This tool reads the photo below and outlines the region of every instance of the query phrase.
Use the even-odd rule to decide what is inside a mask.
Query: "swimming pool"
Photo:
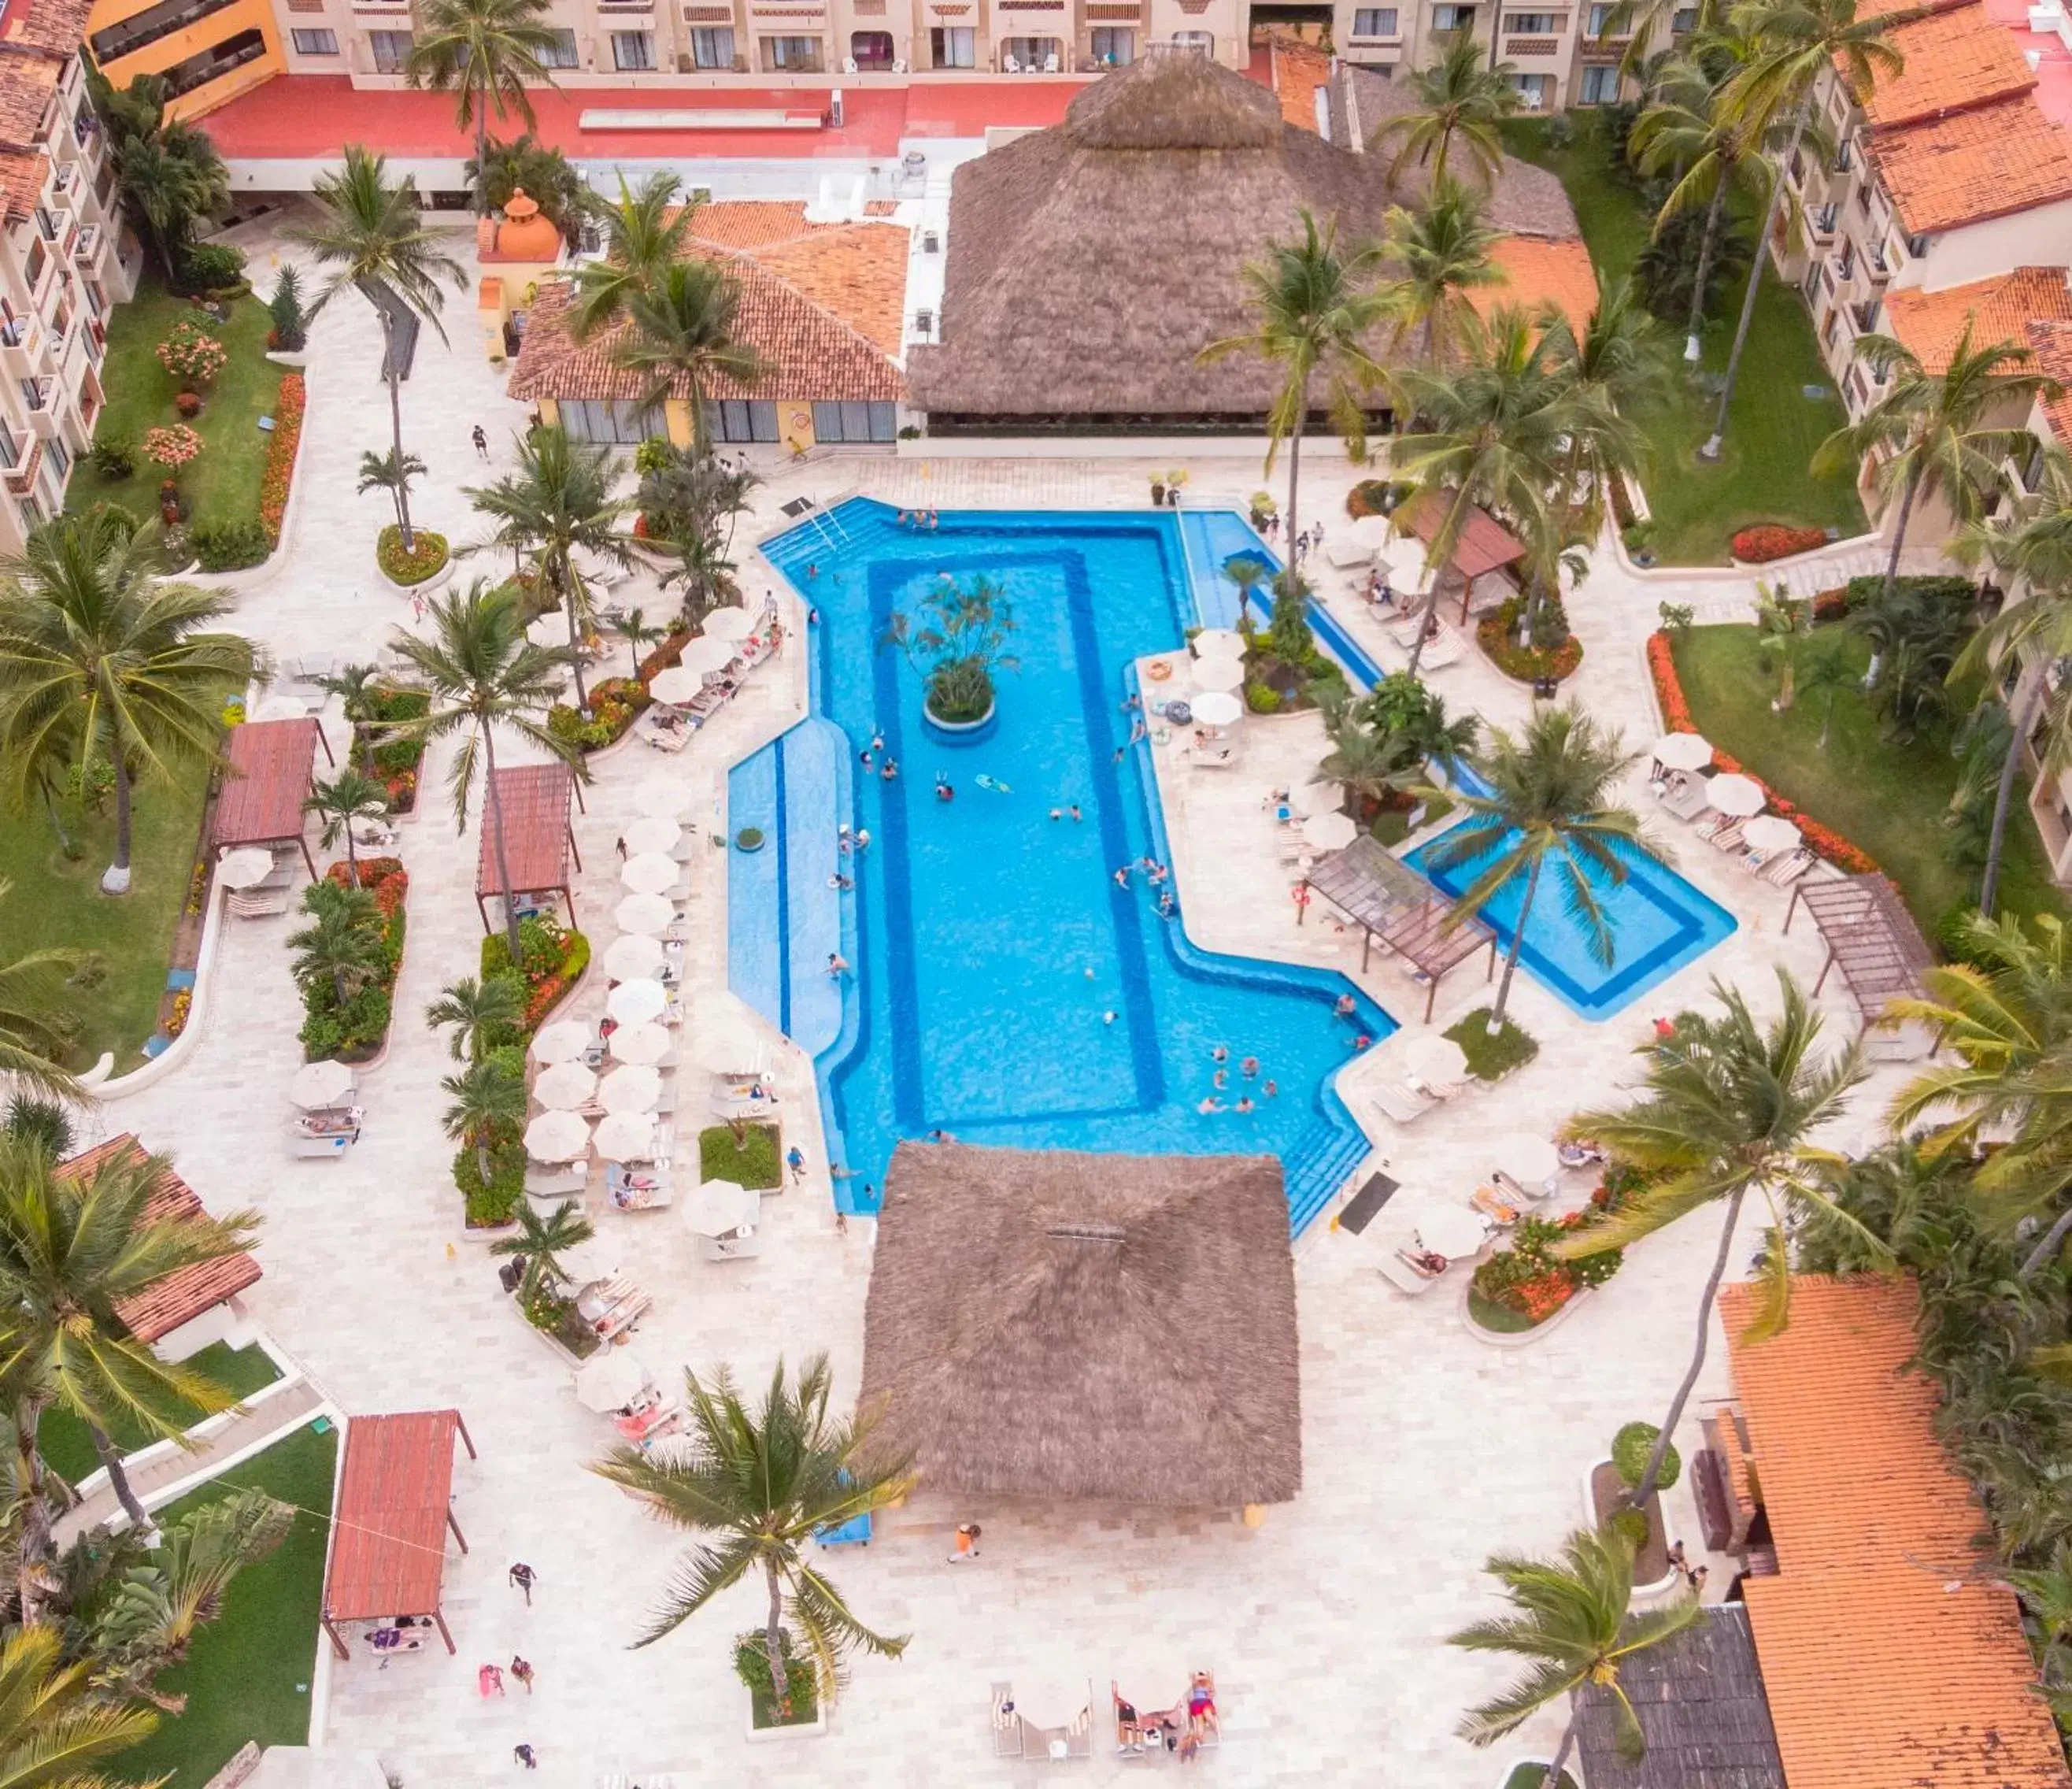
[[[894,1144],[941,1129],[971,1143],[1157,1154],[1273,1153],[1282,1159],[1297,1230],[1326,1203],[1367,1148],[1330,1084],[1359,1038],[1386,1037],[1395,1021],[1338,974],[1211,955],[1191,947],[1140,870],[1118,888],[1118,866],[1170,859],[1152,790],[1149,743],[1130,744],[1130,667],[1142,655],[1177,647],[1197,615],[1180,517],[1149,513],[954,512],[925,535],[898,525],[891,508],[858,498],[766,544],[764,553],[819,613],[811,635],[813,718],[735,768],[730,780],[730,822],[765,832],[762,851],[730,853],[730,978],[737,992],[814,1054],[841,1207],[874,1210]],[[997,579],[1013,603],[1020,668],[999,677],[1000,729],[981,744],[945,749],[921,734],[919,677],[898,654],[877,646],[894,611],[911,607],[944,572]],[[877,735],[900,771],[890,782],[859,759]],[[867,850],[841,855],[837,834],[845,823],[870,833]],[[853,975],[831,979],[825,958],[838,950]],[[952,779],[954,800],[934,798],[938,771]],[[1333,1012],[1346,993],[1356,1002],[1350,1021]]]

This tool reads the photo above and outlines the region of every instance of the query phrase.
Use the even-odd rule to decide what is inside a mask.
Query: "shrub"
[[[282,377],[277,393],[273,430],[269,438],[261,480],[260,516],[274,544],[278,544],[289,498],[306,407],[306,381],[299,372],[290,372]]]
[[[1554,1222],[1528,1215],[1520,1218],[1510,1235],[1510,1247],[1498,1251],[1477,1265],[1472,1281],[1473,1289],[1488,1302],[1515,1311],[1536,1326],[1561,1308],[1580,1290],[1605,1283],[1618,1272],[1623,1261],[1622,1250],[1607,1250],[1570,1261],[1561,1260],[1552,1251],[1568,1235],[1600,1221],[1611,1207],[1593,1204]]]
[[[184,294],[213,294],[239,285],[245,278],[245,257],[242,252],[232,245],[220,244],[199,244],[188,247],[180,258],[179,285]]]
[[[193,527],[189,536],[192,549],[204,571],[224,572],[244,569],[262,563],[273,551],[273,538],[262,522],[254,519],[234,521],[206,523]]]
[[[220,374],[228,362],[228,352],[220,341],[206,334],[191,321],[182,320],[156,348],[156,356],[162,366],[182,380],[187,389],[205,386]]]
[[[1623,1483],[1630,1489],[1638,1487],[1660,1432],[1659,1426],[1640,1421],[1622,1425],[1614,1437],[1611,1450],[1612,1461]],[[1666,1451],[1655,1490],[1666,1494],[1679,1480],[1681,1470],[1680,1458],[1673,1446]]]
[[[1731,549],[1733,558],[1743,563],[1762,563],[1812,550],[1827,544],[1827,536],[1825,529],[1776,524],[1761,524],[1741,530],[1732,537]]]
[[[638,682],[628,678],[606,678],[590,687],[591,718],[586,722],[579,710],[565,702],[552,705],[548,717],[548,727],[556,738],[579,746],[586,751],[595,751],[619,741],[652,699]]]
[[[491,1179],[487,1188],[482,1184],[474,1147],[463,1145],[453,1157],[452,1178],[465,1199],[465,1223],[469,1228],[493,1228],[511,1223],[524,1197],[524,1186],[527,1156],[521,1137],[500,1138],[491,1145]]]
[[[277,351],[299,353],[306,345],[307,318],[302,306],[298,275],[292,265],[282,266],[268,306],[272,326],[269,334],[269,345]]]
[[[779,1724],[779,1700],[775,1692],[765,1635],[758,1630],[738,1636],[733,1659],[737,1676],[751,1695],[753,1724],[761,1728]],[[812,1662],[794,1654],[788,1630],[779,1628],[779,1651],[784,1662],[791,1723],[812,1723],[817,1717],[817,1684]]]
[[[377,538],[377,561],[383,574],[391,582],[407,587],[421,584],[442,570],[449,561],[450,549],[445,536],[421,527],[413,529],[413,548],[406,551],[403,545],[401,528],[393,523],[382,528]]]
[[[1538,624],[1540,635],[1549,644],[1520,646],[1517,638],[1520,618],[1526,611],[1527,598],[1522,594],[1513,597],[1477,623],[1477,640],[1486,656],[1506,676],[1527,683],[1546,677],[1564,680],[1577,670],[1583,656],[1582,644],[1568,631],[1565,612],[1556,600],[1545,606],[1552,612]]]
[[[1263,682],[1253,681],[1248,684],[1245,689],[1246,705],[1252,713],[1261,715],[1271,715],[1279,711],[1283,704],[1280,693]]]
[[[527,1036],[537,1029],[588,967],[591,947],[584,934],[566,930],[550,917],[536,916],[520,921],[520,961],[517,972],[525,983],[528,995],[524,1026]],[[506,935],[500,930],[483,939],[479,969],[483,980],[513,972]]]
[[[171,470],[188,464],[199,455],[204,445],[197,431],[183,422],[172,426],[155,427],[146,432],[142,447],[146,456],[160,466]]]
[[[1408,498],[1414,487],[1408,483],[1368,479],[1355,484],[1345,501],[1348,516],[1355,520],[1374,515],[1388,516]]]
[[[1665,602],[1658,605],[1658,614],[1663,631],[1680,638],[1689,631],[1695,622],[1696,611],[1693,605],[1679,605]]]
[[[639,444],[633,459],[635,473],[643,475],[664,470],[672,463],[676,450],[666,436],[648,437]]]
[[[91,459],[97,471],[103,477],[114,481],[133,476],[136,468],[137,449],[134,442],[119,436],[97,441],[91,450]]]
[[[183,418],[191,420],[199,414],[203,408],[203,401],[198,394],[191,391],[183,390],[175,396],[175,412]]]
[[[1978,597],[1977,586],[1968,578],[1950,575],[1913,575],[1897,578],[1895,586],[1899,592],[1920,597],[1926,607],[1955,608],[1975,605]],[[1851,578],[1840,593],[1844,615],[1881,594],[1885,580],[1881,574],[1873,574]]]
[[[1605,1528],[1625,1540],[1636,1555],[1644,1548],[1650,1537],[1651,1524],[1645,1511],[1622,1507],[1615,1511],[1606,1519]]]
[[[366,1061],[379,1052],[391,1022],[393,989],[403,954],[406,924],[405,906],[409,877],[395,857],[373,857],[360,861],[360,886],[372,895],[383,922],[382,973],[341,1006],[328,978],[318,977],[302,987],[306,1017],[300,1034],[307,1061],[333,1056],[346,1061]],[[342,886],[349,884],[348,866],[342,862],[330,866],[326,879]]]

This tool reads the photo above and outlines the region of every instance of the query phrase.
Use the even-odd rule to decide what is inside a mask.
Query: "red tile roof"
[[[1272,82],[1285,122],[1316,134],[1318,131],[1317,92],[1329,83],[1333,58],[1321,50],[1293,37],[1276,34],[1271,43]]]
[[[2072,156],[2064,129],[2048,121],[2031,96],[2023,96],[1906,129],[1873,133],[1868,151],[1909,233],[1931,233],[2072,198]]]
[[[453,1441],[461,1421],[457,1410],[444,1410],[352,1417],[348,1419],[323,1600],[323,1615],[331,1621],[355,1621],[400,1614],[428,1616],[439,1610],[453,1470]]]
[[[212,838],[217,846],[268,844],[301,838],[304,829],[302,801],[309,795],[319,727],[315,718],[248,722],[231,729],[225,749],[226,767],[212,823]]]
[[[37,54],[60,61],[79,54],[94,0],[14,0],[0,16],[0,46]]]
[[[2072,320],[2072,289],[2068,289],[2066,269],[2062,267],[2021,267],[1999,278],[1928,292],[1914,288],[1888,291],[1884,302],[1889,332],[1910,348],[1931,374],[1942,372],[1968,320],[1974,351],[2005,340],[2026,345],[2025,331],[2030,321]]]
[[[514,893],[545,891],[569,885],[569,817],[574,788],[574,774],[567,765],[557,763],[499,767],[495,775],[495,788],[502,817],[504,849]],[[485,804],[478,853],[477,898],[501,894],[495,851],[496,834]]]
[[[1587,245],[1577,237],[1553,239],[1510,236],[1499,239],[1491,249],[1490,261],[1505,277],[1500,284],[1470,289],[1466,296],[1476,311],[1486,318],[1498,305],[1518,306],[1531,311],[1547,302],[1554,303],[1580,337],[1597,305],[1600,292]]]
[[[1895,129],[2031,92],[2037,82],[2009,33],[1989,17],[1983,6],[1973,2],[1893,28],[1889,39],[1906,60],[1902,72],[1878,80],[1865,112],[1874,130]]]
[[[1774,1541],[1778,1573],[1748,1578],[1744,1591],[1786,1775],[1792,1789],[2072,1789],[2072,1781],[2010,1591],[1988,1575],[1980,1543],[1987,1520],[1934,1436],[1935,1384],[1908,1367],[1916,1349],[1917,1293],[1911,1280],[1795,1278],[1789,1328],[1766,1343],[1745,1339],[1758,1289],[1737,1284],[1720,1294],[1738,1404],[1751,1432],[1751,1466]]]
[[[1524,557],[1527,549],[1478,505],[1471,505],[1452,559],[1452,565],[1470,580],[1517,561]],[[1437,534],[1445,518],[1444,500],[1427,494],[1415,500],[1402,513],[1411,530],[1428,545]]]
[[[2025,335],[2036,356],[2035,368],[2059,382],[2064,389],[2058,397],[2041,399],[2048,423],[2060,447],[2072,448],[2072,323],[2059,321],[2031,321],[2025,326]]]

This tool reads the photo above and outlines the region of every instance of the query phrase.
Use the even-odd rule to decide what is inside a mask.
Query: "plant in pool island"
[[[204,387],[221,372],[228,360],[228,351],[220,342],[204,333],[192,322],[183,321],[176,323],[167,336],[158,344],[155,352],[162,366],[182,380],[184,389],[193,390]]]
[[[1334,696],[1322,705],[1331,750],[1318,766],[1315,780],[1342,783],[1355,801],[1357,817],[1369,821],[1385,809],[1412,805],[1415,791],[1432,781],[1432,766],[1450,772],[1475,746],[1480,726],[1474,715],[1450,715],[1441,696],[1407,672],[1388,674],[1363,697]]]
[[[955,725],[980,722],[992,710],[995,701],[994,676],[999,671],[1019,669],[1019,660],[1006,650],[1016,627],[1011,603],[1001,586],[980,574],[965,583],[940,582],[923,598],[918,618],[904,611],[894,612],[881,643],[899,650],[925,681],[927,711],[938,721]]]

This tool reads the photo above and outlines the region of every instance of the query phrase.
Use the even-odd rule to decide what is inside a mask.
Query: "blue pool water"
[[[832,1156],[850,1171],[837,1189],[845,1210],[873,1209],[894,1143],[942,1129],[971,1143],[1142,1153],[1271,1152],[1283,1159],[1295,1228],[1318,1211],[1365,1153],[1365,1142],[1330,1085],[1361,1034],[1378,1041],[1395,1022],[1339,975],[1208,955],[1191,947],[1139,872],[1125,891],[1112,880],[1118,865],[1168,856],[1150,790],[1149,746],[1128,746],[1128,669],[1138,656],[1179,645],[1200,594],[1220,603],[1198,569],[1258,544],[1240,518],[987,512],[951,515],[927,535],[896,526],[893,510],[857,499],[768,543],[765,554],[820,614],[811,638],[814,718],[734,771],[729,791],[732,826],[759,825],[771,841],[757,853],[730,853],[730,976],[735,990],[816,1056]],[[944,572],[999,580],[1013,602],[1021,668],[1000,678],[1000,730],[982,744],[945,749],[922,735],[919,678],[898,655],[877,646],[893,612],[913,607]],[[1231,1054],[1227,1107],[1249,1090],[1259,1109],[1202,1114],[1220,1047]],[[902,770],[894,782],[864,773],[857,755],[877,733]],[[846,821],[871,833],[866,853],[839,857],[837,829]],[[855,967],[853,979],[830,980],[824,964],[837,949]],[[1334,1002],[1350,992],[1359,1004],[1355,1021],[1334,1017]],[[934,798],[938,771],[952,780],[953,801]],[[852,892],[827,886],[838,870],[855,878]],[[1248,1085],[1238,1066],[1249,1055],[1261,1066]],[[1077,804],[1082,820],[1046,817]]]

